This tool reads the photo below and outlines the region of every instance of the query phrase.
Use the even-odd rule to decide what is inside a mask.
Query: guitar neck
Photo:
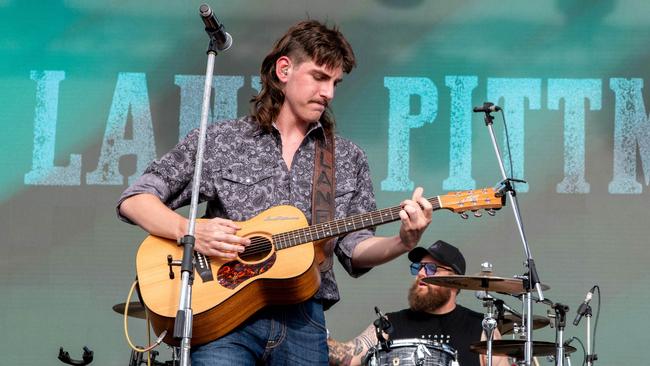
[[[402,208],[400,205],[392,207],[339,219],[313,225],[303,228],[273,235],[273,240],[277,250],[288,248],[306,243],[339,236],[355,231],[381,225],[399,220],[399,213]],[[433,205],[433,210],[441,209],[438,197],[434,197],[427,200]]]

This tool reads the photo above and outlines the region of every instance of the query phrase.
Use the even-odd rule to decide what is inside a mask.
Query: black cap
[[[408,253],[408,257],[411,262],[420,262],[423,257],[427,255],[431,255],[435,259],[444,265],[446,265],[454,269],[457,274],[461,275],[465,275],[466,265],[465,259],[459,249],[452,245],[441,240],[438,240],[428,248],[418,247],[414,248]]]

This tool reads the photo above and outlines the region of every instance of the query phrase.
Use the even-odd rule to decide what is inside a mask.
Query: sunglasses
[[[428,263],[418,262],[416,263],[410,263],[410,271],[413,276],[417,275],[420,270],[424,267],[426,276],[433,276],[437,271],[440,268],[447,270],[454,273],[453,269],[443,266],[437,265],[436,263],[426,262]]]

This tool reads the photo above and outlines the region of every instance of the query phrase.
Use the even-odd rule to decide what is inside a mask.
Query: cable
[[[131,286],[126,301],[125,305],[123,322],[124,326],[124,331],[125,337],[131,349],[137,352],[142,353],[147,352],[147,365],[151,366],[151,353],[150,351],[159,346],[163,339],[167,333],[167,329],[163,331],[153,344],[151,344],[150,327],[150,321],[148,315],[146,316],[147,328],[147,335],[149,346],[143,348],[139,348],[133,344],[130,338],[128,330],[128,309],[133,292],[138,282],[136,279]]]
[[[594,325],[592,340],[592,354],[596,355],[596,341],[597,329],[600,311],[601,309],[601,291],[598,285],[594,285],[594,288],[598,290],[598,304]]]
[[[506,146],[508,154],[510,169],[510,178],[514,178],[514,172],[513,168],[512,155],[510,145],[509,137],[506,120],[504,111],[505,110],[501,109],[502,118],[504,126],[504,128],[506,139]],[[514,190],[514,182],[511,182],[512,185]]]
[[[581,347],[583,352],[583,356],[582,358],[583,362],[582,365],[584,366],[586,361],[586,349],[582,341],[578,338],[574,336],[564,343],[566,346],[574,340],[578,341]]]

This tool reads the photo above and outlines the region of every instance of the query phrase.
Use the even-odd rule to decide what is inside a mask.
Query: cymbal
[[[130,302],[128,309],[128,316],[141,319],[146,319],[146,314],[145,307],[139,302]],[[125,310],[126,303],[120,303],[113,306],[112,309],[116,312],[120,314],[124,314]]]
[[[505,314],[504,317],[503,322],[499,322],[498,326],[499,332],[503,335],[508,334],[513,332],[514,326],[515,323],[521,326],[523,322],[520,316],[513,314]],[[537,315],[533,315],[533,323],[532,328],[537,329],[545,327],[550,324],[550,320],[546,317]]]
[[[431,284],[440,286],[460,289],[479,290],[490,291],[514,295],[525,293],[522,279],[498,277],[484,274],[483,273],[474,276],[456,275],[424,277],[422,281]],[[551,287],[541,284],[542,290],[547,290]]]
[[[505,340],[504,339],[492,341],[492,349],[493,355],[506,356],[512,357],[520,360],[525,358],[525,340]],[[555,343],[551,342],[533,341],[532,348],[532,356],[546,356],[555,355],[556,352]],[[480,342],[476,342],[470,345],[470,350],[476,353],[487,354],[487,341],[482,341]],[[564,351],[566,354],[571,353],[576,351],[576,348],[571,346],[565,346]]]

